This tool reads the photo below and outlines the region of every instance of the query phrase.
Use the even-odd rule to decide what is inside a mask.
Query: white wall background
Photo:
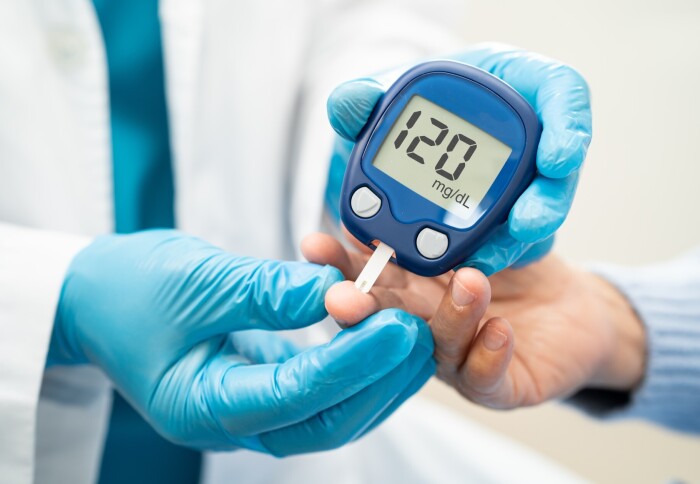
[[[467,43],[489,40],[511,43],[561,60],[575,67],[588,79],[593,96],[594,124],[593,142],[572,213],[561,231],[556,250],[570,259],[637,264],[670,258],[684,250],[700,244],[699,188],[700,176],[700,2],[696,0],[637,1],[507,0],[495,1],[471,0],[472,8],[464,30]],[[677,477],[688,482],[700,482],[700,438],[684,437],[641,423],[601,424],[556,405],[501,414],[473,407],[436,382],[425,393],[498,430],[538,449],[595,482],[661,483]]]

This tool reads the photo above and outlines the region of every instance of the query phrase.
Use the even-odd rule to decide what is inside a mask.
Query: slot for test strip
[[[394,253],[394,249],[388,245],[382,242],[380,242],[355,282],[355,286],[363,293],[368,293]]]

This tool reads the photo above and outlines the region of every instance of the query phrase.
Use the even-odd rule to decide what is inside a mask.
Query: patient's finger
[[[366,294],[358,290],[350,280],[333,285],[328,291],[325,298],[326,308],[330,316],[334,318],[341,326],[348,327],[358,323],[374,313],[387,308],[397,308],[409,311],[400,296],[395,291],[374,287],[371,293]]]
[[[359,264],[353,261],[348,252],[342,244],[332,236],[321,233],[316,233],[306,236],[301,243],[301,251],[303,256],[310,262],[323,265],[331,265],[338,268],[343,274],[347,278],[357,270],[354,266]]]
[[[369,248],[365,247],[370,254],[363,254],[349,251],[336,239],[329,235],[321,233],[315,233],[304,238],[301,245],[302,254],[310,262],[324,265],[328,264],[338,268],[348,280],[355,280],[363,269],[372,252]],[[390,262],[384,269],[374,286],[382,286],[395,288],[406,287],[408,280],[408,275],[405,270]]]
[[[470,268],[463,268],[455,273],[430,324],[435,342],[435,357],[438,363],[438,376],[452,383],[457,370],[466,360],[467,354],[490,300],[490,286],[488,280],[480,271]]]
[[[468,398],[477,403],[494,408],[510,408],[515,406],[512,381],[507,371],[513,355],[514,341],[513,331],[509,323],[504,318],[491,318],[479,332],[469,352],[466,363],[462,369],[459,388]]]
[[[343,224],[341,227],[342,232],[345,237],[351,244],[355,248],[362,253],[366,254],[371,255],[372,251],[369,247],[361,242],[353,235],[349,231]]]

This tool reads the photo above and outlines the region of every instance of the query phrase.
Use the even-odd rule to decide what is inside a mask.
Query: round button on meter
[[[423,228],[418,234],[416,241],[416,246],[419,253],[428,259],[436,259],[442,256],[447,250],[449,241],[446,235],[430,228]]]
[[[415,66],[403,74],[380,99],[358,138],[350,157],[341,192],[341,219],[349,231],[363,243],[370,246],[377,239],[392,249],[381,251],[385,260],[393,254],[397,264],[415,273],[426,276],[439,275],[459,265],[481,246],[497,227],[505,222],[514,203],[531,182],[536,173],[535,158],[542,127],[533,109],[521,95],[503,81],[482,70],[454,61],[431,61]]]
[[[356,189],[351,198],[351,207],[355,215],[362,218],[367,218],[371,217],[377,213],[381,206],[381,201],[367,186]]]

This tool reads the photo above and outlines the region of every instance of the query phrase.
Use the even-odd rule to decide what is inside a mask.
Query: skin
[[[375,312],[388,307],[398,307],[426,319],[430,324],[435,343],[435,358],[438,364],[437,376],[452,386],[467,399],[490,408],[508,409],[539,404],[548,400],[568,396],[585,387],[630,390],[641,382],[644,372],[646,342],[643,327],[634,311],[621,293],[603,279],[568,264],[552,253],[523,269],[502,271],[488,279],[476,269],[465,268],[434,278],[424,278],[408,272],[393,264],[388,265],[369,294],[363,294],[355,288],[353,282],[369,258],[370,250],[354,241],[356,250],[348,250],[339,241],[325,234],[313,234],[302,242],[302,252],[310,262],[337,266],[348,280],[333,286],[327,293],[325,301],[329,313],[343,327],[352,326]]]

